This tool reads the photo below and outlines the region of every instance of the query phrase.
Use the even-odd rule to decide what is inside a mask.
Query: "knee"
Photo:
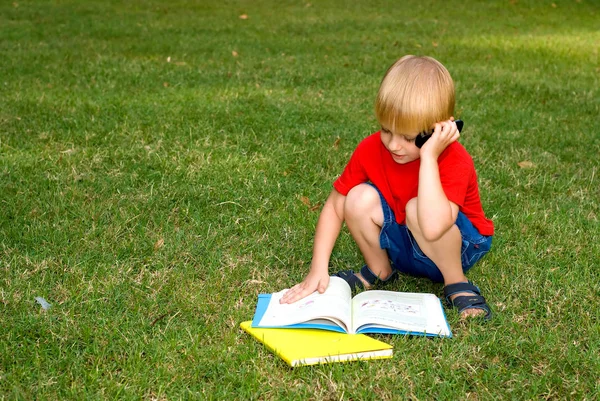
[[[418,222],[417,211],[417,198],[415,197],[408,201],[405,208],[406,216],[406,225],[413,234],[417,233],[417,234],[421,232]]]
[[[365,216],[370,216],[372,210],[376,207],[380,206],[381,202],[377,190],[370,185],[366,184],[361,184],[351,189],[347,194],[344,206],[344,215],[348,218]]]
[[[428,227],[421,227],[418,220],[417,209],[417,198],[412,198],[407,204],[405,209],[406,213],[406,225],[415,238],[419,241],[435,242],[444,236],[453,226],[445,228],[438,224],[431,225]]]

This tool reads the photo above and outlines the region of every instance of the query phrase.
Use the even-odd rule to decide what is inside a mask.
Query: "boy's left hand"
[[[422,147],[420,152],[421,158],[430,157],[437,159],[442,152],[452,143],[456,141],[460,137],[460,133],[455,122],[453,117],[449,120],[437,123],[435,125],[434,131],[431,137]]]

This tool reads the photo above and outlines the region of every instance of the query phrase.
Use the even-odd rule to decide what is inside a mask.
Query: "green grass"
[[[403,399],[598,399],[600,362],[599,298],[600,137],[595,126],[600,113],[599,78],[600,12],[596,1],[361,1],[350,4],[342,1],[18,1],[0,3],[0,399]],[[239,323],[252,317],[257,293],[278,291],[302,279],[308,268],[317,212],[311,208],[323,202],[359,140],[377,129],[372,103],[385,68],[404,53],[433,55],[447,66],[457,83],[457,113],[466,123],[461,141],[473,155],[478,170],[483,205],[497,227],[493,250],[470,274],[491,303],[496,315],[489,324],[460,322],[455,311],[447,311],[455,339],[442,341],[398,336],[379,336],[396,348],[393,360],[291,369],[238,328]],[[359,267],[363,261],[347,232],[343,233],[332,256],[332,269]],[[441,293],[441,286],[408,277],[395,286],[397,290]],[[33,298],[46,298],[53,307],[44,312]]]

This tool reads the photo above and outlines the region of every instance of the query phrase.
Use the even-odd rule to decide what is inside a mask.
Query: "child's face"
[[[382,142],[386,148],[391,154],[394,161],[399,164],[405,164],[411,162],[420,158],[420,150],[415,143],[415,139],[419,133],[402,134],[398,133],[394,133],[390,130],[382,126],[380,134]]]

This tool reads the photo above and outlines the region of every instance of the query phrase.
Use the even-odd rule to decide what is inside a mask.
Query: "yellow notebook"
[[[251,327],[251,321],[241,322],[240,327],[251,335],[291,366],[313,365],[334,362],[390,358],[392,357],[393,350],[391,345],[361,334],[348,334],[316,329],[307,329],[255,328]]]

